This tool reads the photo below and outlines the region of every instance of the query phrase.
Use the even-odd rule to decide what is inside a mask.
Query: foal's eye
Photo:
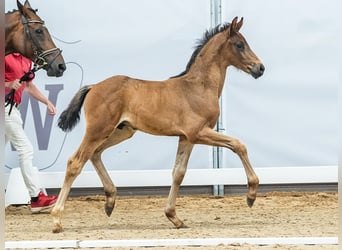
[[[244,46],[245,47],[243,42],[241,41],[239,41],[235,43],[236,46],[240,51],[244,50]]]
[[[42,34],[43,32],[43,30],[41,29],[37,29],[34,31],[38,34]]]

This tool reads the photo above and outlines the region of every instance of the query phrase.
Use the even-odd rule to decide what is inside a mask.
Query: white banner
[[[84,133],[83,113],[81,121],[73,131],[67,135],[57,127],[57,119],[59,115],[67,106],[72,97],[82,85],[94,84],[110,76],[121,74],[143,79],[163,80],[183,72],[191,55],[197,38],[201,38],[205,30],[210,27],[210,4],[207,0],[177,1],[160,1],[156,0],[142,1],[135,0],[129,1],[119,1],[107,0],[95,1],[73,0],[72,4],[68,1],[46,1],[30,0],[31,6],[38,9],[38,15],[44,20],[57,46],[63,50],[63,55],[68,67],[62,78],[48,78],[43,70],[38,72],[34,81],[39,88],[56,103],[58,114],[54,117],[46,116],[46,107],[31,100],[24,99],[21,109],[25,123],[24,127],[34,147],[35,154],[34,164],[38,169],[52,172],[65,170],[67,159],[78,148]],[[163,137],[156,137],[138,132],[132,139],[111,148],[104,152],[103,158],[108,170],[152,169],[168,169],[173,167],[179,138]],[[201,168],[208,168],[212,165],[209,160],[210,148],[205,146],[197,146],[194,150],[188,167]],[[6,165],[8,169],[18,166],[16,152],[7,144],[6,153]],[[16,8],[15,1],[6,1],[6,11]],[[94,170],[89,162],[85,169]]]
[[[251,162],[254,167],[310,166],[337,165],[337,129],[338,39],[340,35],[340,27],[337,21],[339,1],[296,1],[292,0],[283,2],[267,0],[254,1],[222,0],[222,20],[229,23],[235,16],[244,17],[244,25],[241,30],[253,50],[263,61],[266,68],[264,76],[256,80],[245,73],[229,68],[223,95],[223,111],[224,133],[240,139],[248,148]],[[49,78],[43,70],[36,74],[35,84],[56,104],[58,111],[56,117],[46,116],[46,107],[24,98],[22,109],[26,132],[34,146],[34,165],[47,172],[60,172],[65,170],[67,159],[77,149],[84,133],[83,113],[81,121],[71,133],[65,134],[57,126],[57,119],[81,85],[93,84],[113,75],[121,74],[143,79],[158,80],[166,79],[183,71],[192,53],[195,43],[210,26],[210,0],[179,0],[119,1],[107,0],[95,1],[73,0],[48,1],[30,0],[32,7],[39,9],[38,13],[44,20],[58,47],[62,49],[67,68],[63,78]],[[146,170],[169,169],[173,167],[178,139],[169,137],[158,137],[137,133],[133,138],[107,150],[103,155],[104,162],[108,170]],[[211,147],[196,145],[189,163],[189,168],[212,168]],[[243,167],[237,156],[224,148],[222,168]],[[7,144],[5,161],[8,170],[18,166],[16,152]],[[6,0],[6,11],[17,7],[14,0]],[[84,170],[94,170],[89,162]]]
[[[223,97],[224,103],[223,114],[225,133],[238,138],[246,144],[252,164],[257,167],[308,166],[329,165],[337,165],[338,159],[338,120],[337,109],[338,97],[339,47],[338,39],[341,35],[341,24],[338,19],[341,2],[336,0],[328,3],[324,0],[312,1],[297,1],[293,0],[281,1],[262,0],[258,1],[248,0],[243,1],[235,0],[223,1],[222,11],[224,20],[228,20],[233,16],[244,16],[244,24],[240,32],[245,36],[251,47],[262,60],[266,69],[264,75],[257,80],[232,68],[228,69]],[[224,150],[223,167],[241,167],[240,160],[231,152]]]

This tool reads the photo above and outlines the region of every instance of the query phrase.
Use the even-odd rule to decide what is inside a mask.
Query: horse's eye
[[[43,30],[41,29],[37,29],[34,31],[38,34],[42,34],[43,32]]]
[[[242,41],[239,41],[235,43],[236,47],[241,51],[244,50],[245,45],[244,44]]]

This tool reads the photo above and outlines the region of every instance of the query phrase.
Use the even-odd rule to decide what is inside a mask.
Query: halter
[[[44,25],[44,21],[38,20],[28,20],[22,13],[21,16],[22,23],[24,27],[24,31],[26,35],[31,41],[31,46],[35,57],[34,64],[35,71],[46,66],[50,66],[54,61],[62,52],[63,51],[56,47],[51,49],[45,50],[45,51],[40,48],[39,44],[36,39],[34,39],[28,26],[31,23],[38,23]],[[50,63],[46,61],[45,57],[56,52],[57,52],[56,55]]]

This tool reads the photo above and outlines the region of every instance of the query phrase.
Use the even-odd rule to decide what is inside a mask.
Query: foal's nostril
[[[250,68],[249,68],[251,73],[254,78],[258,78],[263,75],[265,69],[264,65],[260,63],[261,64],[255,64]]]
[[[58,66],[59,70],[64,71],[66,70],[66,65],[64,64],[59,64]]]
[[[265,70],[265,68],[263,64],[262,65],[261,63],[259,69],[261,73],[262,71],[262,74]]]

